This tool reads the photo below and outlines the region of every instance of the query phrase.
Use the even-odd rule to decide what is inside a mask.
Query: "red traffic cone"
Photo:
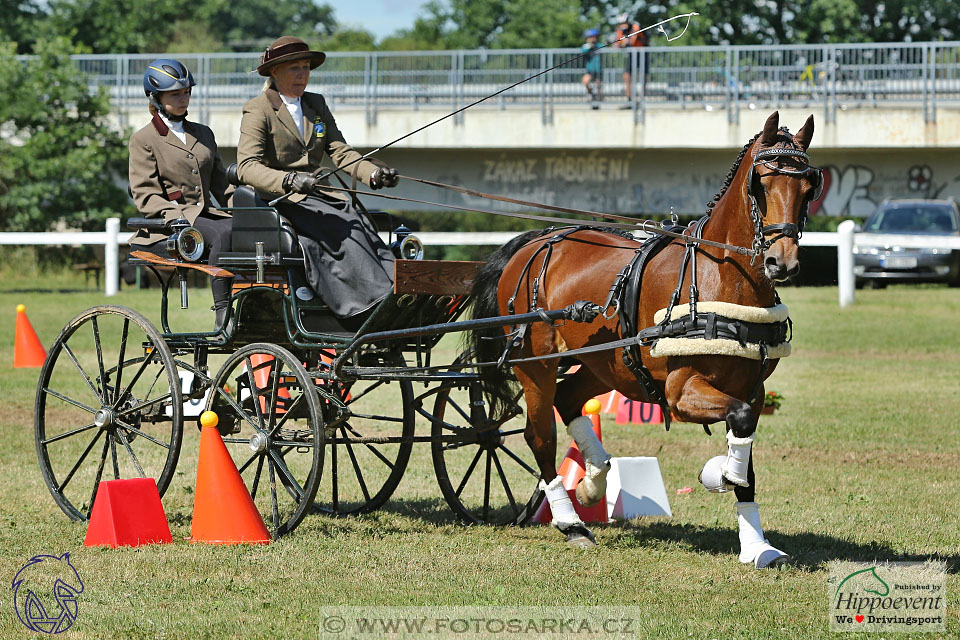
[[[562,478],[563,485],[571,499],[574,509],[584,523],[609,522],[606,500],[602,500],[598,503],[590,507],[584,507],[575,496],[576,487],[585,475],[585,463],[581,453],[575,441],[572,441],[558,472]],[[599,412],[601,408],[600,401],[593,399],[584,404],[584,415],[588,415],[592,421],[595,434],[602,442]],[[548,524],[553,520],[548,501],[544,499],[533,518],[534,523]]]
[[[103,481],[99,484],[84,543],[87,547],[104,546],[115,548],[122,546],[136,547],[147,544],[172,542],[171,532],[162,506],[155,479],[151,478],[136,478]]]
[[[271,537],[216,427],[218,420],[214,412],[208,411],[201,414],[200,421],[202,426],[191,536],[191,541],[218,544],[240,544],[244,543],[265,544],[271,542]]]
[[[16,308],[17,315],[16,320],[14,356],[14,368],[33,368],[42,366],[46,358],[46,352],[27,317],[25,311],[25,305],[19,304]]]

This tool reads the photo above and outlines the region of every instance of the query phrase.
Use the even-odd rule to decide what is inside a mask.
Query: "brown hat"
[[[282,36],[274,41],[264,52],[261,56],[259,65],[257,69],[258,74],[265,77],[269,75],[269,69],[283,63],[297,60],[310,59],[310,68],[313,69],[321,65],[325,59],[325,53],[317,51],[311,51],[306,42],[299,38],[292,36]]]

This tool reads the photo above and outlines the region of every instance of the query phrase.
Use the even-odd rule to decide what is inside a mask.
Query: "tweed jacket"
[[[282,181],[289,171],[314,172],[328,155],[337,167],[341,167],[360,158],[361,154],[347,144],[322,96],[314,93],[304,93],[301,99],[306,140],[300,134],[289,111],[275,88],[269,88],[244,104],[238,148],[238,175],[241,182],[250,185],[269,198],[283,194]],[[354,171],[358,180],[369,186],[371,174],[382,165],[372,158],[355,163],[346,170],[348,184]],[[344,200],[350,199],[343,192],[325,191],[323,195]],[[288,200],[298,202],[305,198],[304,194],[294,194]]]
[[[200,214],[205,212],[218,217],[229,217],[228,213],[221,212],[215,209],[211,200],[211,193],[221,206],[228,206],[228,198],[235,188],[229,184],[213,133],[207,126],[184,120],[185,144],[168,128],[159,115],[155,115],[150,123],[132,135],[129,142],[129,182],[134,203],[141,214],[149,218],[163,218],[169,222],[182,217],[193,223]],[[167,237],[161,233],[147,233],[141,229],[131,240],[131,244],[151,244]]]

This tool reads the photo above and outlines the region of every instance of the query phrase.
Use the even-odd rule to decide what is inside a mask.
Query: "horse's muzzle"
[[[780,258],[773,256],[769,256],[765,258],[764,265],[765,275],[771,280],[775,282],[782,282],[790,279],[799,274],[800,269],[799,262],[795,260],[788,267]]]

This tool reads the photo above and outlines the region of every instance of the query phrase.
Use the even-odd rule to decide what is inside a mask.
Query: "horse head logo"
[[[69,553],[65,553],[61,556],[41,555],[32,557],[29,562],[18,571],[10,587],[14,590],[14,603],[17,614],[22,624],[32,631],[48,634],[57,634],[67,630],[73,625],[78,613],[77,597],[85,589],[79,574],[71,563]]]
[[[855,589],[858,587],[864,591],[870,593],[883,597],[887,596],[890,592],[889,586],[876,572],[876,566],[867,569],[863,569],[850,574],[839,584],[835,593],[835,598],[839,592],[842,586],[849,581],[853,581],[852,586],[847,589]]]

